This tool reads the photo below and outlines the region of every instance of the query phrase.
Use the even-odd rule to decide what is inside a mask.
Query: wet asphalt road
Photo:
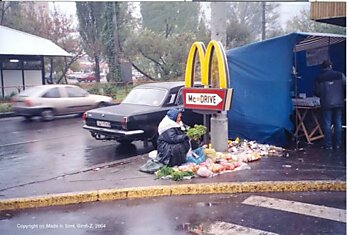
[[[319,205],[327,207],[321,211],[320,215],[329,215],[328,210],[342,209],[344,214],[346,209],[345,198],[345,192],[303,192],[301,193],[275,193],[203,195],[154,198],[135,200],[128,200],[90,203],[75,205],[4,212],[0,212],[0,234],[117,234],[140,234],[144,235],[161,234],[169,235],[174,234],[261,234],[253,232],[247,229],[256,229],[260,231],[279,234],[346,234],[346,223],[329,219],[320,218],[311,214],[300,214],[252,205],[244,203],[244,200],[256,195],[266,198],[274,198],[298,202],[307,203],[315,207]],[[247,233],[242,233],[241,230],[232,230],[231,225],[243,226]],[[294,207],[290,204],[289,208]]]
[[[108,142],[98,141],[91,137],[88,131],[84,130],[81,117],[73,116],[64,116],[50,122],[41,122],[38,118],[31,121],[25,121],[21,117],[0,119],[0,199],[1,197],[1,190],[23,184],[44,180],[91,167],[102,163],[106,163],[121,159],[146,153],[152,150],[151,144],[145,149],[142,142],[138,141],[130,145],[124,146],[112,141]]]

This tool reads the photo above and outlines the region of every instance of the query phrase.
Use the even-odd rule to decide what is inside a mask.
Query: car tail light
[[[121,126],[123,129],[127,129],[127,124],[128,118],[127,117],[123,117],[123,119],[121,125]]]
[[[84,112],[82,116],[83,121],[86,121],[87,117],[87,112]]]
[[[24,102],[25,105],[29,107],[33,105],[32,101],[28,99],[25,99]]]

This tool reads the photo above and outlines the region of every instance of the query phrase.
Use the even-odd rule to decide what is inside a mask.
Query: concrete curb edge
[[[140,187],[116,189],[108,189],[68,193],[64,193],[47,195],[19,198],[7,199],[0,200],[0,211],[5,210],[12,210],[52,206],[57,206],[89,202],[146,198],[151,197],[189,195],[204,194],[244,193],[261,192],[294,192],[317,191],[346,191],[346,182],[342,181],[262,181],[260,182],[244,182],[240,183],[236,182],[216,183],[186,184],[175,185]]]
[[[3,118],[15,117],[18,116],[13,113],[15,112],[2,112],[4,113],[0,113],[0,119]]]

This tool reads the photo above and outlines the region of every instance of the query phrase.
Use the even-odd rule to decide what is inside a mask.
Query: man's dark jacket
[[[321,109],[327,109],[343,107],[344,105],[345,80],[343,74],[339,72],[329,69],[326,70],[320,75],[316,78],[314,92],[320,99]]]
[[[168,129],[161,134],[160,134],[157,142],[158,146],[157,147],[158,155],[157,157],[160,162],[166,165],[172,166],[179,165],[183,164],[186,160],[186,154],[190,148],[189,144],[189,140],[186,134],[179,128],[173,128]]]

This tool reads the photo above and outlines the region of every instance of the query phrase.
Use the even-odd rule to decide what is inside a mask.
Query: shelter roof
[[[293,32],[295,33],[291,33],[284,35],[280,36],[271,38],[258,42],[256,42],[239,47],[231,49],[227,51],[231,51],[243,49],[252,46],[252,47],[271,42],[274,40],[280,39],[284,39],[289,38],[287,39],[291,40],[291,38],[295,39],[295,44],[292,51],[297,52],[312,49],[318,48],[335,44],[340,43],[346,41],[346,36],[344,35],[332,34],[321,33],[299,32]]]
[[[295,34],[297,34],[303,36],[305,36],[305,39],[297,43],[297,44],[294,49],[295,52],[311,49],[318,48],[346,41],[346,36],[344,35],[331,34],[317,33],[307,33],[299,32]]]
[[[63,49],[51,41],[47,39],[17,30],[4,26],[0,26],[0,55],[32,55],[55,56],[63,56],[70,57],[71,55]]]

